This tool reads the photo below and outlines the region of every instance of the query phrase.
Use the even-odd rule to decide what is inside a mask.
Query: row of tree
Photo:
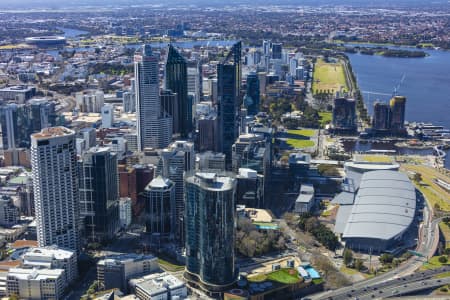
[[[308,213],[306,213],[301,215],[298,223],[298,227],[302,230],[310,233],[323,245],[328,249],[334,251],[339,247],[339,243],[338,239],[334,233],[325,225],[319,222],[317,218]]]
[[[237,223],[236,242],[236,250],[242,255],[248,257],[253,257],[262,255],[269,252],[278,251],[286,249],[286,245],[284,237],[279,231],[271,230],[258,230],[254,224],[252,224],[251,220],[246,218],[239,218]]]

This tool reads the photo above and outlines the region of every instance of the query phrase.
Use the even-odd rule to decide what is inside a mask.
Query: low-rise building
[[[63,269],[35,269],[13,268],[9,270],[7,277],[7,295],[12,296],[14,295],[20,299],[29,299],[33,300],[44,299],[53,299],[55,300],[62,299],[63,293],[66,286],[64,271]]]
[[[73,282],[78,277],[77,256],[74,251],[59,248],[56,246],[50,246],[48,247],[32,248],[23,255],[23,266],[36,268],[57,269],[63,269],[65,272],[65,281],[69,284]]]
[[[127,292],[127,283],[130,279],[149,274],[160,269],[156,257],[149,255],[125,254],[107,258],[99,261],[97,264],[97,277],[100,289],[105,290],[115,288],[119,288],[122,292]]]
[[[157,274],[152,274],[139,279],[135,279],[130,281],[130,285],[134,291],[136,296],[141,300],[145,300],[162,299],[160,300],[185,299],[187,296],[187,288],[185,283],[179,279],[172,275],[165,273],[159,273]]]
[[[314,189],[313,185],[309,184],[303,184],[300,189],[300,193],[296,200],[295,205],[295,209],[293,210],[297,213],[305,213],[310,212],[312,208],[314,205]]]

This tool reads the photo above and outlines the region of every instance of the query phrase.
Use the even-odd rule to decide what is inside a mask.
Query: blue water
[[[394,58],[357,54],[347,54],[349,58],[359,86],[362,91],[368,91],[388,94],[392,94],[394,89],[404,76],[404,80],[397,93],[407,97],[406,116],[406,121],[430,122],[436,125],[442,125],[450,129],[450,52],[435,50],[425,50],[430,56],[423,58]],[[390,95],[378,95],[363,93],[370,114],[372,111],[373,102],[377,99],[384,101],[389,100]]]
[[[68,38],[72,38],[85,34],[89,33],[86,31],[75,29],[60,27],[56,28],[64,32],[64,37]]]
[[[305,270],[309,275],[312,279],[316,279],[321,278],[320,274],[313,268],[311,267],[308,267],[304,268]]]

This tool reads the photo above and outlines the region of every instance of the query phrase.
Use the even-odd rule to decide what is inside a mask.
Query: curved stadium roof
[[[362,177],[358,192],[348,220],[343,233],[343,238],[367,238],[387,240],[394,238],[403,233],[410,225],[414,218],[416,206],[416,195],[414,186],[406,175],[395,171],[373,171],[365,173]]]

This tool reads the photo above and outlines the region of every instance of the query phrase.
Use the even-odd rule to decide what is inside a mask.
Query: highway
[[[430,288],[430,287],[439,286],[447,284],[447,278],[438,281],[432,278],[436,275],[450,271],[450,266],[446,266],[438,269],[424,271],[400,277],[379,283],[375,284],[370,284],[359,287],[351,286],[349,290],[344,293],[329,295],[319,298],[320,299],[336,300],[353,299],[365,299],[363,297],[374,298],[386,297],[387,293],[389,297],[402,294],[401,292],[407,293]],[[422,282],[426,282],[426,285],[422,285],[420,289],[417,283],[421,284]],[[407,291],[410,289],[405,289],[405,286],[411,288],[410,292]],[[398,290],[398,292],[392,294],[392,292]],[[318,298],[311,297],[311,299],[316,299]],[[375,294],[375,297],[371,296]]]
[[[424,258],[412,257],[395,269],[367,280],[355,283],[353,285],[311,296],[310,298],[316,300],[333,299],[348,299],[348,295],[359,294],[370,288],[377,287],[383,287],[386,282],[394,280],[402,280],[408,276],[414,276],[414,272],[423,265],[427,258],[432,257],[436,251],[439,239],[439,232],[438,225],[444,217],[439,218],[432,221],[432,213],[429,212],[425,205],[425,214],[424,225],[420,233],[419,240],[419,244],[416,251],[424,255]],[[448,269],[444,267],[444,271],[450,271],[450,266]],[[440,272],[440,268],[435,272]],[[419,275],[423,273],[415,273]],[[410,277],[410,279],[414,279],[414,277]],[[435,273],[430,273],[434,275]]]
[[[368,293],[364,295],[358,296],[358,299],[362,300],[369,299],[382,299],[409,294],[416,293],[424,290],[433,289],[437,288],[444,285],[450,284],[450,277],[447,277],[439,279],[432,279],[421,281],[417,281],[410,283],[405,283],[387,288],[387,289],[375,291]]]

